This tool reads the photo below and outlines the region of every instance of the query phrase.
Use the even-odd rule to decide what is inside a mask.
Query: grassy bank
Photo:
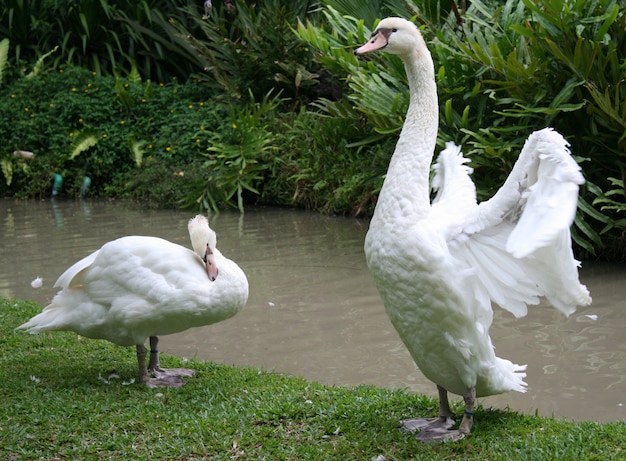
[[[189,361],[187,365],[197,370],[196,375],[181,389],[149,389],[129,382],[135,375],[136,362],[133,348],[122,348],[103,341],[82,339],[71,333],[30,335],[12,330],[42,308],[36,303],[0,299],[0,363],[3,378],[0,382],[0,459],[16,460],[57,459],[148,459],[194,460],[198,459],[339,460],[369,460],[380,455],[390,460],[450,459],[511,460],[519,459],[548,460],[558,459],[603,460],[626,458],[626,424],[572,423],[483,408],[477,409],[475,431],[463,441],[441,445],[424,445],[396,427],[399,419],[420,414],[435,414],[437,405],[433,399],[398,390],[384,390],[369,386],[351,388],[325,386],[296,378],[249,368],[236,368],[208,362]],[[165,356],[162,361],[164,366],[182,366],[183,359]],[[456,402],[455,411],[462,410]]]

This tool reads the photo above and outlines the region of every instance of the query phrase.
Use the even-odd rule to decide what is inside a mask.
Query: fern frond
[[[147,152],[143,148],[147,141],[141,140],[137,141],[134,137],[130,137],[128,144],[130,152],[134,160],[137,167],[139,167],[142,165],[143,155]]]
[[[6,158],[2,158],[4,159],[0,159],[0,167],[5,177],[5,181],[7,186],[11,186],[10,185],[12,181],[13,172],[12,165],[10,159]]]
[[[70,160],[74,158],[83,152],[96,145],[99,139],[95,130],[89,129],[85,129],[75,135],[71,146],[71,150],[69,158]]]
[[[43,71],[43,63],[45,59],[54,53],[58,50],[59,46],[55,46],[52,50],[48,52],[41,56],[40,57],[37,61],[32,70],[29,74],[24,77],[27,79],[29,79],[41,74]]]
[[[128,78],[129,82],[134,83],[140,84],[142,81],[142,79],[135,62],[133,62],[131,66],[131,70],[128,76]]]
[[[2,81],[3,71],[6,66],[8,58],[9,44],[9,39],[6,38],[1,41],[0,42],[0,82]]]

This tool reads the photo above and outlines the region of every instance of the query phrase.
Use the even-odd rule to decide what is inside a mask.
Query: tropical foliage
[[[3,146],[0,157],[4,163],[11,165],[12,175],[5,175],[5,181],[0,182],[0,190],[4,195],[37,196],[50,194],[51,175],[58,174],[65,178],[63,194],[78,195],[84,175],[92,179],[92,194],[124,193],[126,180],[136,180],[156,163],[161,162],[168,173],[159,175],[165,181],[188,166],[206,150],[209,130],[220,123],[221,117],[217,109],[206,103],[207,93],[204,87],[194,82],[183,84],[154,84],[121,77],[100,77],[84,69],[73,67],[62,68],[37,77],[18,79],[2,91],[0,126],[0,137]],[[28,151],[34,154],[31,160],[14,156],[13,151]],[[178,182],[182,182],[182,178],[174,177]]]
[[[352,50],[367,39],[378,18],[392,14],[412,18],[421,26],[435,60],[441,110],[439,148],[449,139],[461,144],[471,159],[480,199],[489,198],[507,175],[527,134],[550,124],[566,135],[586,178],[574,231],[576,240],[588,253],[624,240],[626,201],[624,187],[626,148],[626,0],[569,1],[543,0],[481,0],[442,2],[435,0],[377,0],[269,1],[213,0],[211,8],[186,0],[143,0],[132,3],[110,0],[75,2],[10,0],[1,5],[0,40],[0,159],[4,176],[3,193],[30,196],[49,193],[51,175],[60,173],[67,178],[63,193],[77,194],[83,175],[93,178],[92,193],[147,199],[157,204],[201,206],[214,209],[260,202],[311,207],[330,213],[370,214],[373,209],[408,103],[403,63],[389,54],[358,60]],[[13,156],[13,151],[33,152],[35,157]]]
[[[125,73],[134,65],[138,67],[142,75],[161,81],[167,81],[173,76],[185,78],[197,68],[187,59],[172,59],[172,55],[185,57],[183,48],[176,44],[180,38],[166,30],[167,18],[174,17],[180,22],[191,25],[179,8],[196,3],[201,10],[201,4],[184,0],[141,0],[137,2],[129,2],[122,0],[83,0],[77,1],[55,0],[5,0],[0,7],[0,35],[10,39],[12,46],[12,58],[19,68],[24,61],[33,61],[58,46],[60,51],[54,56],[55,66],[71,64],[85,67],[99,74],[110,74],[115,70]]]
[[[276,148],[271,145],[273,136],[269,130],[266,120],[267,115],[272,113],[280,103],[279,97],[268,94],[257,104],[251,94],[251,102],[242,108],[231,106],[228,119],[230,125],[212,133],[207,151],[201,155],[207,159],[199,165],[202,177],[191,187],[195,186],[188,196],[190,202],[200,203],[206,209],[218,211],[222,202],[237,207],[243,214],[244,208],[244,200],[243,196],[246,191],[259,195],[257,188],[272,165],[272,156]]]
[[[310,69],[313,65],[310,53],[293,32],[292,27],[300,20],[304,19],[316,3],[308,0],[299,0],[288,2],[281,0],[267,0],[261,3],[239,1],[222,3],[214,2],[214,8],[202,17],[193,7],[184,8],[184,12],[194,23],[197,33],[193,34],[181,23],[170,21],[178,30],[181,37],[185,37],[185,47],[190,55],[194,54],[202,65],[198,76],[210,86],[224,92],[230,101],[240,99],[246,101],[250,92],[257,99],[261,99],[271,91],[283,93],[284,97],[299,98],[303,88],[308,88],[314,83]]]

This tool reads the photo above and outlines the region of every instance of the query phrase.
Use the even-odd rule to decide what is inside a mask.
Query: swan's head
[[[368,42],[355,51],[356,54],[364,54],[376,51],[383,51],[403,57],[408,56],[415,51],[419,53],[421,49],[426,49],[426,45],[420,33],[415,24],[405,19],[397,17],[391,17],[381,20]]]
[[[213,281],[217,278],[218,272],[213,251],[216,247],[216,234],[209,226],[207,218],[202,215],[198,215],[188,221],[188,229],[193,250],[205,261],[207,274],[210,280]]]

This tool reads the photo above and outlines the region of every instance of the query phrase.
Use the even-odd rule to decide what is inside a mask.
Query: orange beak
[[[363,54],[368,53],[382,49],[386,47],[388,43],[388,39],[392,31],[389,29],[377,29],[372,35],[370,41],[362,46],[355,50],[355,54]]]

